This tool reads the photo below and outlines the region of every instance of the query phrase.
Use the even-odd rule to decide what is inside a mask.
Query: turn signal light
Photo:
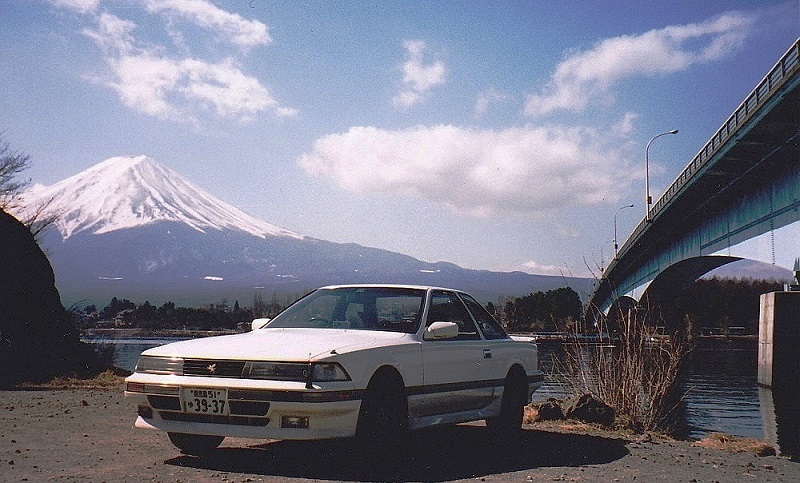
[[[305,416],[281,416],[281,428],[298,429],[305,429],[309,427],[309,417]]]
[[[132,382],[127,382],[126,389],[126,391],[131,392],[136,392],[141,393],[145,392],[145,387],[144,383]]]

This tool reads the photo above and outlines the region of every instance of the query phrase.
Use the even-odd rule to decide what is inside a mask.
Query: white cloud
[[[188,58],[180,63],[182,73],[184,73],[186,82],[180,89],[187,97],[197,99],[205,103],[211,104],[219,115],[228,117],[240,115],[253,114],[271,108],[277,107],[277,102],[256,78],[245,75],[235,67],[230,59],[220,64],[212,64]]]
[[[116,79],[107,84],[115,89],[126,106],[135,110],[163,119],[180,119],[179,111],[167,96],[174,91],[182,75],[178,64],[170,59],[155,57],[145,54],[136,56],[123,56],[108,60]]]
[[[134,23],[107,13],[96,16],[97,30],[85,29],[84,33],[102,49],[111,72],[110,78],[100,81],[116,90],[125,106],[143,113],[163,119],[186,121],[195,121],[200,111],[210,111],[219,116],[247,120],[258,113],[268,111],[279,117],[291,117],[297,114],[296,110],[281,105],[257,79],[242,72],[232,56],[218,62],[209,62],[196,58],[173,58],[165,55],[163,46],[139,46],[133,34],[136,28]],[[170,8],[176,11],[199,14],[209,8],[205,1],[164,2],[163,8]],[[208,15],[214,16],[215,6]]]
[[[476,117],[480,117],[485,114],[491,104],[507,100],[510,96],[507,94],[499,91],[494,88],[491,88],[479,95],[476,101],[474,111]]]
[[[122,19],[110,14],[104,13],[98,16],[97,21],[98,29],[94,31],[90,29],[84,29],[83,33],[94,41],[105,53],[118,53],[123,55],[129,53],[133,48],[134,40],[132,33],[136,27],[135,23]]]
[[[444,83],[446,75],[446,69],[443,62],[438,61],[428,64],[424,63],[423,56],[426,46],[425,42],[417,40],[404,41],[407,59],[402,65],[404,89],[392,98],[393,106],[400,108],[409,108],[424,99],[427,94],[432,88]]]
[[[564,276],[573,276],[565,266],[549,265],[543,264],[533,261],[529,261],[522,264],[526,272],[541,275]]]
[[[629,112],[624,115],[622,119],[611,127],[611,128],[615,133],[625,135],[629,134],[633,131],[634,123],[638,118],[638,114]]]
[[[346,132],[322,137],[313,144],[313,151],[300,157],[297,163],[310,175],[331,178],[344,190],[363,193],[392,192],[417,196],[446,206],[456,212],[481,217],[495,214],[532,213],[618,201],[625,188],[637,175],[624,160],[619,150],[619,139],[598,135],[593,129],[556,126],[511,128],[499,131],[470,129],[447,125],[430,127],[420,126],[397,131],[384,130],[373,127],[353,127]]]
[[[197,25],[225,36],[231,42],[242,47],[250,47],[269,44],[272,40],[269,35],[267,25],[255,20],[247,20],[236,14],[230,13],[220,9],[210,2],[205,0],[145,0],[146,9],[152,13],[159,13],[183,18]]]
[[[525,110],[526,114],[538,116],[546,115],[558,110],[582,111],[595,97],[606,96],[616,82],[629,77],[667,74],[683,70],[695,64],[716,60],[738,49],[746,37],[753,19],[737,12],[731,12],[701,23],[667,27],[659,30],[652,30],[638,36],[622,36],[603,40],[587,51],[572,53],[558,65],[553,75],[541,93],[528,96]]]
[[[184,120],[190,118],[193,110],[190,101],[197,101],[201,106],[212,109],[220,116],[246,118],[250,115],[272,108],[276,110],[276,115],[291,115],[290,111],[279,111],[278,103],[257,80],[244,74],[229,61],[218,64],[213,64],[194,59],[176,60],[144,54],[124,56],[108,60],[116,80],[108,84],[118,92],[125,106],[162,119]]]
[[[64,8],[75,11],[79,13],[84,14],[95,12],[102,0],[49,0],[50,3],[55,6],[60,8]]]

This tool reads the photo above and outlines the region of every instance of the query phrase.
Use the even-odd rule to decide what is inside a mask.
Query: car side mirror
[[[424,340],[431,340],[448,339],[457,337],[459,333],[459,326],[453,322],[437,321],[428,326],[425,331],[424,336]]]
[[[257,330],[263,327],[269,323],[271,319],[269,318],[257,318],[252,321],[251,326],[251,330]]]

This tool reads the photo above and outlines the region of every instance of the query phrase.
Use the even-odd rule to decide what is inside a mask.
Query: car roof
[[[384,283],[382,284],[346,284],[330,285],[317,288],[320,289],[353,288],[393,288],[426,290],[444,290],[463,293],[467,293],[461,290],[443,287],[407,284],[392,284]]]

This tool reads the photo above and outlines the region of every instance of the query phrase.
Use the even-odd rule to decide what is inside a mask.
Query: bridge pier
[[[762,293],[760,301],[759,340],[758,373],[758,383],[763,386],[771,387],[776,391],[783,391],[800,392],[800,291]]]

